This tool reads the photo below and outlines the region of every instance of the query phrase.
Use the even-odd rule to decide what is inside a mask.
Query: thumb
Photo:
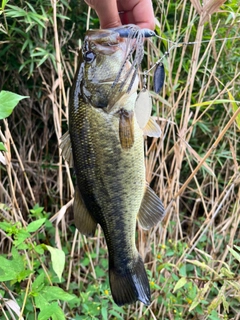
[[[100,25],[102,29],[111,28],[117,27],[121,25],[121,22],[118,11],[117,4],[116,0],[100,0],[102,1],[96,0],[86,0],[88,1],[84,1],[95,10],[98,16],[100,21]]]

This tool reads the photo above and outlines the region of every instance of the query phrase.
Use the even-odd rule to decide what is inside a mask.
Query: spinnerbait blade
[[[140,128],[143,129],[144,129],[148,122],[150,118],[152,111],[152,100],[148,90],[147,89],[143,89],[138,95],[136,100],[135,107],[135,112],[136,118]]]
[[[164,65],[161,63],[157,65],[154,72],[153,81],[153,86],[154,92],[158,94],[162,88],[164,84],[165,74]]]

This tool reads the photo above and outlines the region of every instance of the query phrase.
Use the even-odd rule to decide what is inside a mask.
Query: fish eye
[[[95,53],[91,51],[88,51],[84,53],[84,60],[89,63],[93,62],[93,61],[95,58]]]

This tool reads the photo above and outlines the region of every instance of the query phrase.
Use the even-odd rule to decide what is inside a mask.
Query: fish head
[[[138,84],[138,78],[136,75],[133,81],[132,78],[135,70],[128,59],[131,54],[131,42],[135,39],[128,39],[120,37],[116,27],[115,29],[97,30],[91,30],[87,31],[82,49],[80,58],[81,64],[80,71],[81,69],[82,79],[81,84],[82,94],[86,101],[95,107],[102,108],[109,106],[109,104],[114,105],[116,101],[126,93],[131,94],[137,90]],[[131,90],[128,89],[131,83]]]

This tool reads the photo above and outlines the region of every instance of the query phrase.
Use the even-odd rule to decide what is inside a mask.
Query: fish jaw
[[[98,29],[96,30],[88,30],[85,37],[84,42],[84,51],[94,50],[101,54],[108,55],[110,55],[119,50],[122,50],[125,55],[126,49],[126,40],[120,37],[118,33],[114,31],[110,30],[104,30]]]

